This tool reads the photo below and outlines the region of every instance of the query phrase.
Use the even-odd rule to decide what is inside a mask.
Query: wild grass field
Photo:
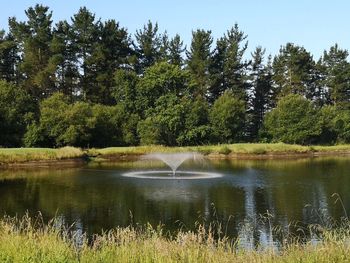
[[[32,161],[58,160],[73,158],[80,158],[84,156],[84,151],[78,148],[72,147],[66,147],[56,149],[46,148],[0,148],[0,164],[25,162]]]
[[[270,262],[350,262],[350,234],[348,221],[340,230],[324,230],[321,235],[322,240],[317,242],[288,242],[279,249],[273,248],[246,250],[238,248],[239,240],[232,240],[225,238],[214,239],[212,232],[201,226],[194,232],[187,232],[181,231],[172,237],[163,231],[161,227],[155,229],[149,226],[142,228],[127,227],[114,229],[95,236],[89,243],[86,236],[78,236],[68,230],[58,226],[57,222],[53,221],[47,224],[27,216],[21,219],[6,218],[0,219],[0,262],[7,262],[125,262],[152,262],[156,263],[177,262]]]

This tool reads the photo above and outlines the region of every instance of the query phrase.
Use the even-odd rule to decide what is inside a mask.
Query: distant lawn
[[[64,147],[56,149],[46,148],[0,148],[0,164],[16,163],[34,161],[57,160],[72,158],[80,158],[85,154],[83,150],[73,147]]]

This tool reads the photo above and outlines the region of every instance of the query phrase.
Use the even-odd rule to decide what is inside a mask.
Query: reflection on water
[[[277,243],[283,239],[283,234],[277,236],[273,230],[277,225],[283,232],[298,234],[297,228],[311,224],[328,225],[344,216],[344,211],[350,211],[350,178],[349,174],[350,158],[318,158],[318,159],[246,161],[209,161],[204,169],[223,174],[223,177],[197,180],[151,180],[136,178],[128,178],[120,175],[130,170],[164,168],[161,163],[150,163],[146,161],[125,162],[117,164],[100,165],[96,164],[81,168],[57,169],[14,170],[0,171],[0,214],[17,215],[21,216],[27,211],[34,216],[40,210],[46,220],[57,216],[64,225],[75,223],[74,227],[79,231],[85,231],[89,234],[96,233],[118,226],[126,226],[132,224],[144,224],[148,222],[153,225],[164,224],[166,229],[174,231],[180,227],[184,229],[194,229],[197,223],[222,222],[222,232],[232,237],[239,237],[244,247],[255,248],[258,244],[265,246]],[[203,170],[203,167],[196,167],[191,163],[185,163],[181,170]],[[344,206],[334,203],[333,193],[337,193],[341,196]]]

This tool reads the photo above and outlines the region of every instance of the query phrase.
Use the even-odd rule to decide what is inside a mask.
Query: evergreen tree
[[[247,102],[247,94],[249,86],[247,81],[248,79],[247,73],[249,62],[243,60],[244,54],[248,46],[248,42],[246,40],[247,36],[243,32],[239,30],[238,24],[235,24],[224,36],[217,41],[216,49],[213,58],[213,63],[211,73],[211,77],[212,81],[211,86],[211,98],[213,102],[215,100],[227,90],[231,90],[235,96]]]
[[[316,80],[315,63],[310,53],[306,51],[303,47],[296,46],[291,43],[287,43],[287,45],[281,48],[279,54],[274,58],[273,65],[273,79],[276,85],[278,96],[281,97],[290,94],[299,94],[305,96],[306,98],[315,100],[320,96],[316,87]]]
[[[136,66],[136,70],[139,74],[143,74],[146,69],[151,66],[162,58],[166,49],[164,46],[167,45],[167,37],[163,37],[162,35],[158,33],[158,24],[153,25],[152,21],[148,21],[147,25],[144,25],[143,29],[137,30],[135,37],[136,39],[137,45],[135,45],[135,49],[137,53],[138,57],[138,62]],[[166,36],[166,32],[164,35]]]
[[[28,21],[24,22],[17,22],[16,18],[9,18],[10,32],[14,39],[14,40],[20,49],[21,59],[19,66],[20,73],[23,77],[23,86],[29,91],[31,95],[38,99],[49,96],[54,90],[54,83],[56,66],[51,59],[52,53],[50,47],[52,39],[52,12],[50,12],[48,7],[37,4],[34,8],[32,7],[25,11]]]
[[[113,104],[113,98],[111,92],[112,88],[114,85],[114,74],[117,69],[128,67],[129,57],[133,54],[130,45],[131,43],[126,29],[120,28],[118,23],[114,20],[110,20],[99,24],[99,37],[94,48],[91,60],[92,64],[96,66],[96,74],[97,90],[93,92],[94,97],[93,101],[105,104]]]
[[[1,30],[3,31],[0,31],[0,79],[8,81],[12,81],[17,82],[18,75],[17,71],[18,61],[19,58],[18,53],[17,46],[14,40],[12,35],[8,34],[9,35],[5,35],[5,31]]]
[[[348,56],[348,51],[339,48],[337,44],[332,46],[329,51],[325,51],[321,61],[325,75],[324,82],[325,89],[329,92],[329,96],[330,102],[335,104],[341,107],[349,108],[350,102],[350,64],[347,60]]]
[[[265,50],[258,46],[252,54],[252,59],[251,76],[251,84],[252,88],[249,102],[249,116],[248,131],[250,139],[256,140],[260,129],[262,125],[265,114],[270,108],[271,110],[273,96],[271,60],[270,56],[266,67],[263,63],[264,58]]]
[[[194,92],[194,96],[199,95],[204,96],[208,96],[209,80],[209,70],[211,62],[212,56],[211,47],[213,40],[211,35],[211,31],[207,31],[198,29],[198,30],[192,32],[192,39],[190,49],[190,51],[186,52],[187,58],[187,66],[197,87]]]
[[[244,32],[240,31],[236,23],[227,33],[225,37],[226,45],[226,50],[224,60],[224,66],[223,70],[224,80],[223,87],[224,85],[224,90],[228,89],[232,91],[235,96],[246,101],[248,88],[247,81],[247,68],[250,62],[243,61],[243,56],[248,46],[248,42],[246,41],[247,35],[244,35]]]
[[[71,29],[71,36],[72,48],[75,53],[75,59],[78,65],[78,70],[80,74],[79,78],[80,78],[79,84],[80,88],[79,93],[81,93],[84,99],[93,101],[96,100],[96,94],[98,89],[96,79],[96,68],[93,62],[92,56],[94,51],[94,48],[98,39],[98,27],[99,21],[95,21],[95,15],[89,11],[85,6],[79,9],[78,13],[71,18],[72,22]]]
[[[78,88],[79,75],[77,62],[78,62],[75,51],[75,46],[71,38],[71,27],[67,21],[60,21],[56,26],[53,32],[53,38],[51,44],[51,50],[53,54],[52,59],[57,64],[56,73],[56,89],[66,95],[71,97],[77,94],[79,90]]]
[[[216,47],[212,58],[212,62],[209,69],[210,73],[210,80],[209,97],[209,101],[212,103],[222,95],[227,88],[227,87],[224,74],[224,64],[227,46],[227,42],[224,37],[222,37],[216,41]]]
[[[183,52],[187,49],[184,47],[183,46],[183,42],[178,34],[176,34],[175,37],[170,40],[169,45],[169,53],[168,57],[169,63],[182,67],[184,62],[184,60],[182,56]]]

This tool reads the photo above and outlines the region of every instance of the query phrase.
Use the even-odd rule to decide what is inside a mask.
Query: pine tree
[[[19,57],[17,53],[17,46],[14,40],[12,35],[8,34],[9,35],[5,35],[5,31],[0,31],[0,79],[8,81],[17,82],[18,74],[17,69]]]
[[[160,60],[164,55],[165,50],[164,49],[164,43],[167,37],[165,37],[158,33],[158,24],[153,25],[152,21],[148,21],[147,25],[144,25],[143,29],[137,30],[135,37],[137,44],[135,45],[135,49],[137,53],[138,58],[138,62],[136,66],[136,70],[139,74],[143,74],[146,68],[150,67],[152,65],[156,62]],[[166,33],[163,34],[166,36]]]
[[[10,32],[19,48],[19,51],[21,55],[21,60],[19,64],[19,71],[23,78],[23,85],[29,92],[33,96],[37,99],[49,96],[54,91],[55,66],[51,63],[50,59],[52,55],[50,48],[52,37],[52,12],[50,12],[48,7],[37,4],[34,8],[32,7],[25,11],[28,21],[24,22],[17,22],[16,18],[9,18]]]
[[[299,94],[304,96],[309,99],[316,99],[318,90],[316,90],[316,80],[315,63],[310,53],[305,50],[305,48],[294,45],[288,42],[285,47],[281,47],[279,55],[274,58],[273,65],[274,74],[273,78],[275,83],[277,87],[278,96],[281,97],[290,94]]]
[[[78,87],[79,75],[76,56],[75,52],[75,48],[74,44],[71,39],[71,27],[67,21],[60,21],[56,26],[53,32],[53,39],[51,45],[51,50],[53,54],[52,60],[54,60],[57,65],[56,72],[56,89],[66,95],[72,97],[78,92]]]
[[[203,96],[203,97],[208,95],[209,83],[209,70],[212,58],[212,54],[211,47],[213,40],[211,35],[211,31],[207,31],[198,29],[198,30],[192,32],[192,39],[190,49],[190,51],[186,52],[187,58],[187,66],[197,86],[196,90],[194,92],[194,96],[199,95]]]
[[[250,93],[249,108],[248,113],[249,111],[248,135],[250,139],[255,140],[257,139],[259,131],[262,126],[263,121],[265,114],[271,107],[273,97],[272,78],[271,57],[269,57],[266,67],[263,63],[264,58],[265,50],[258,46],[252,54],[252,59],[251,72],[250,76],[252,89]]]
[[[235,24],[224,36],[218,40],[213,60],[211,94],[212,100],[215,100],[227,90],[231,90],[235,96],[247,102],[247,92],[249,88],[247,80],[247,73],[249,62],[243,59],[244,54],[248,46],[248,42],[246,40],[247,36],[243,32],[239,30],[238,24]]]
[[[332,46],[329,51],[325,51],[322,59],[321,60],[321,64],[323,68],[325,76],[324,81],[325,89],[328,90],[331,103],[341,107],[349,107],[350,101],[350,64],[347,60],[348,56],[348,51],[339,48],[337,44]]]
[[[114,20],[110,20],[99,24],[99,37],[94,48],[91,60],[96,67],[96,78],[98,89],[94,93],[95,98],[94,101],[105,104],[112,104],[114,101],[111,95],[111,91],[114,84],[114,74],[117,69],[130,67],[128,59],[132,55],[132,51],[130,47],[131,43],[126,29],[120,27],[118,22]]]
[[[72,48],[75,53],[75,59],[78,63],[78,70],[80,74],[79,78],[80,92],[85,100],[95,100],[95,94],[97,89],[96,78],[96,68],[92,60],[92,55],[94,51],[94,47],[98,39],[98,25],[99,21],[95,21],[95,15],[89,11],[85,6],[79,9],[78,13],[71,18],[72,22],[71,29],[71,36]]]
[[[178,34],[176,34],[175,37],[170,40],[169,45],[169,53],[168,57],[169,63],[179,66],[183,66],[184,60],[182,56],[182,55],[186,49],[187,48],[183,47],[183,42]]]

